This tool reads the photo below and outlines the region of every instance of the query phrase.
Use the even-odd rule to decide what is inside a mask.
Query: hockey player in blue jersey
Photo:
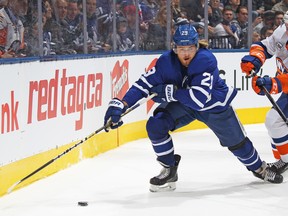
[[[150,179],[150,191],[154,192],[172,190],[176,188],[175,182],[178,180],[177,170],[181,157],[180,155],[174,153],[174,147],[172,138],[169,132],[184,126],[192,122],[196,119],[206,124],[215,134],[218,138],[221,145],[228,148],[238,159],[243,165],[257,177],[263,180],[273,183],[281,183],[284,177],[267,167],[266,162],[261,160],[259,155],[251,142],[247,136],[232,107],[231,102],[236,95],[236,89],[227,86],[219,76],[216,57],[207,48],[207,43],[198,40],[198,35],[194,27],[189,24],[181,25],[177,28],[173,37],[174,44],[173,49],[162,54],[159,58],[154,68],[142,75],[140,79],[134,83],[124,96],[122,100],[115,98],[110,102],[104,120],[104,125],[114,129],[122,125],[121,114],[143,97],[146,97],[152,93],[158,94],[152,99],[160,104],[149,119],[146,126],[148,136],[151,142],[158,161],[163,167],[160,174]]]

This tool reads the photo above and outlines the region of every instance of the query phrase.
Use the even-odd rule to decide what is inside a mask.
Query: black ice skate
[[[176,183],[174,183],[178,180],[178,176],[177,171],[179,163],[181,159],[181,156],[176,154],[174,155],[175,161],[175,166],[169,167],[162,164],[160,164],[164,166],[163,167],[159,175],[154,177],[150,179],[150,191],[153,192],[157,192],[172,191],[176,189]]]
[[[281,160],[279,160],[275,162],[266,164],[272,169],[270,170],[273,170],[274,172],[278,172],[276,173],[281,174],[285,172],[288,168],[288,163],[286,163],[280,159]]]
[[[262,164],[261,168],[258,168],[260,169],[256,171],[252,171],[254,176],[259,178],[265,181],[267,181],[271,183],[282,183],[283,181],[283,176],[280,174],[274,171],[269,167],[267,165],[265,161],[263,161]]]

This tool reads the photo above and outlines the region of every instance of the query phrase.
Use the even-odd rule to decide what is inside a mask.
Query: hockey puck
[[[84,201],[79,201],[78,204],[80,206],[88,206],[88,202]]]

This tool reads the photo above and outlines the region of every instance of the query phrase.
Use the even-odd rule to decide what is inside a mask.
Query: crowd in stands
[[[252,38],[252,42],[256,42],[272,34],[274,30],[281,24],[284,15],[288,8],[288,0],[252,0],[252,20],[253,34],[248,36],[248,10],[247,6],[248,0],[209,0],[208,11],[208,26],[205,25],[204,6],[205,0],[171,0],[171,9],[167,10],[167,0],[138,0],[138,6],[134,0],[116,0],[113,5],[113,0],[86,0],[86,6],[82,4],[83,0],[42,0],[41,14],[38,10],[37,0],[0,0],[0,58],[7,58],[29,56],[39,56],[42,45],[42,55],[52,55],[121,52],[139,50],[150,51],[165,50],[170,48],[169,41],[167,44],[167,33],[172,35],[176,26],[185,23],[190,23],[194,25],[199,34],[200,39],[204,39],[204,29],[207,27],[208,31],[209,49],[248,49],[248,37]],[[43,45],[38,42],[43,40]],[[116,6],[114,10],[112,5]]]

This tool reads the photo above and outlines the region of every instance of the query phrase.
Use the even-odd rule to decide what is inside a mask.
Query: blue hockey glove
[[[260,95],[266,95],[261,87],[265,87],[270,94],[276,94],[282,91],[282,86],[278,78],[272,78],[266,75],[267,76],[262,77],[256,76],[252,79],[252,87],[255,92]]]
[[[104,120],[105,131],[108,132],[110,128],[113,129],[115,129],[119,127],[123,124],[123,121],[121,119],[121,115],[125,112],[128,107],[124,105],[124,103],[120,100],[117,98],[113,98],[109,103],[108,108],[105,115]]]
[[[245,55],[241,60],[241,68],[243,73],[246,73],[247,77],[248,75],[249,77],[254,69],[255,73],[258,73],[262,65],[262,63],[259,58],[249,55]]]
[[[151,88],[151,93],[156,93],[157,95],[152,98],[153,101],[158,103],[169,102],[177,101],[174,97],[175,93],[177,89],[173,84],[160,84],[162,85],[158,85]]]

